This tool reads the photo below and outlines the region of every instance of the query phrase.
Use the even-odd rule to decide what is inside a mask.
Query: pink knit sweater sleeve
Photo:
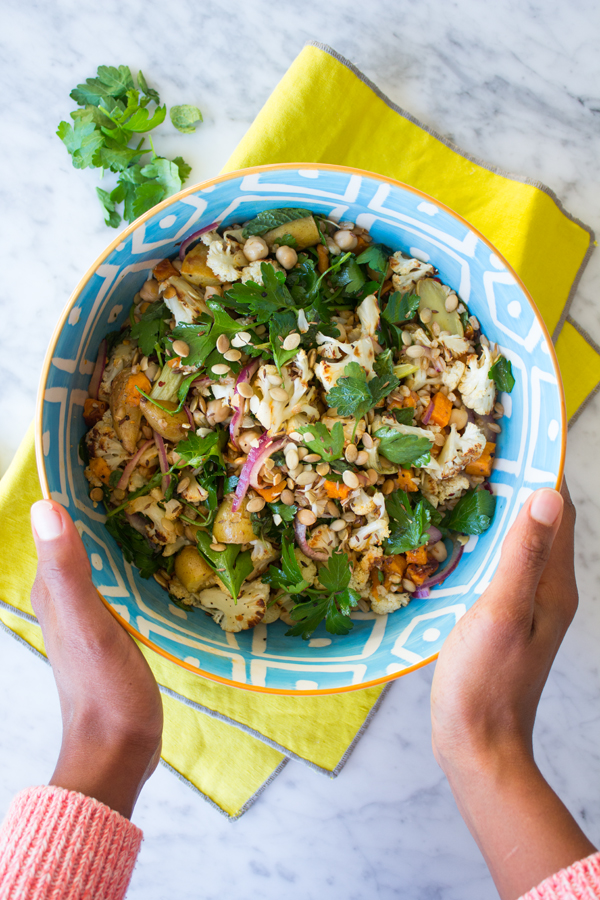
[[[575,863],[566,869],[562,869],[522,896],[519,900],[600,900],[600,851]]]
[[[142,832],[126,818],[93,798],[54,786],[27,788],[14,798],[0,831],[0,900],[122,900],[127,889],[142,840]]]

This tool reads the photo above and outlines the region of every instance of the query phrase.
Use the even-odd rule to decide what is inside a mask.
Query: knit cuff
[[[522,896],[519,900],[600,900],[600,851],[588,857],[575,863],[566,869],[562,869]]]
[[[14,798],[0,831],[0,892],[2,900],[93,900],[122,900],[127,889],[142,840],[142,832],[127,819],[97,800],[76,792],[53,786],[27,788]]]

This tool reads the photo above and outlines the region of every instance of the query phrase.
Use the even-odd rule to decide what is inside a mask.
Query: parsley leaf
[[[311,452],[319,454],[325,461],[329,462],[339,459],[343,456],[344,442],[344,434],[343,427],[341,422],[336,422],[330,432],[324,424],[318,422],[308,426],[299,426],[298,431],[303,434],[304,443],[310,448]],[[306,437],[311,435],[311,440]]]
[[[281,246],[287,246],[293,248],[297,248],[297,240],[293,235],[289,234],[285,234],[277,237],[276,245]]]
[[[117,228],[121,221],[121,215],[116,211],[114,202],[110,197],[109,193],[99,188],[95,188],[101,203],[105,210],[105,223],[111,227]]]
[[[160,103],[160,98],[158,92],[154,89],[149,87],[141,70],[138,73],[137,80],[139,87],[145,97],[159,105]]]
[[[391,426],[384,426],[376,431],[374,436],[381,441],[377,451],[394,464],[404,466],[412,465],[418,467],[426,465],[430,460],[431,443],[428,438],[412,434],[403,433]]]
[[[358,256],[356,260],[357,264],[366,264],[371,269],[383,275],[387,272],[389,255],[391,255],[391,251],[381,243],[373,243]]]
[[[428,529],[431,521],[431,516],[423,499],[418,500],[413,510],[408,494],[402,490],[398,490],[387,497],[385,503],[390,520],[390,536],[384,540],[384,551],[386,555],[394,555],[406,552],[424,545],[429,541]]]
[[[493,379],[499,391],[510,393],[515,385],[515,380],[513,375],[511,362],[501,355],[490,369],[489,375],[490,379]]]
[[[343,288],[343,292],[345,296],[350,296],[355,294],[366,284],[367,280],[356,260],[352,254],[347,254],[344,262],[340,264],[332,266],[328,276],[332,285],[337,288]]]
[[[202,317],[199,323],[177,325],[172,332],[173,340],[181,340],[188,344],[190,351],[189,355],[183,359],[185,365],[199,367],[205,364],[210,354],[214,351],[218,337],[222,334],[234,334],[240,331],[239,323],[227,314],[219,302],[209,299],[206,304],[213,314],[213,317],[206,316]]]
[[[147,579],[166,563],[161,550],[155,551],[145,537],[134,529],[128,522],[123,512],[106,519],[106,528],[121,548],[124,558],[139,569],[141,577]]]
[[[283,312],[277,312],[273,314],[269,328],[269,338],[275,363],[280,373],[283,366],[297,355],[299,349],[287,350],[283,349],[283,342],[290,332],[297,327],[297,322],[296,315],[290,310]]]
[[[411,426],[413,425],[415,409],[414,407],[408,406],[409,407],[397,408],[393,408],[392,412],[395,418],[398,423]]]
[[[103,136],[96,128],[95,124],[78,120],[73,125],[61,120],[56,133],[64,143],[72,157],[72,163],[75,168],[82,169],[94,165],[93,160],[94,155],[98,149],[104,142]]]
[[[227,433],[222,429],[208,433],[205,437],[200,437],[191,431],[185,440],[179,442],[175,449],[181,459],[177,464],[178,468],[188,465],[195,469],[205,464],[211,456],[216,458],[224,468],[224,463],[222,451],[227,442]]]
[[[496,497],[484,489],[480,490],[472,489],[465,494],[445,517],[443,521],[443,526],[458,533],[473,535],[479,535],[488,529],[494,514],[496,505]]]
[[[172,123],[180,132],[187,133],[193,133],[195,130],[195,123],[203,121],[202,112],[195,106],[186,104],[172,107],[170,111],[170,116]]]
[[[411,293],[406,293],[394,292],[390,297],[386,306],[382,313],[382,317],[391,324],[395,324],[414,319],[415,315],[419,308],[420,300],[418,295]]]
[[[304,580],[302,571],[294,552],[294,541],[283,537],[281,545],[281,570],[271,566],[268,571],[263,577],[263,581],[278,589],[282,589],[289,594],[298,594],[304,592],[310,583]]]
[[[271,230],[281,225],[301,218],[305,218],[311,215],[310,210],[295,208],[281,208],[263,211],[245,225],[242,234],[244,238],[254,235],[262,235]]]
[[[241,545],[235,544],[228,544],[225,550],[215,551],[210,549],[211,538],[206,532],[198,531],[196,535],[199,550],[208,564],[219,577],[236,602],[242,585],[254,568],[251,558],[251,550],[241,551]]]
[[[160,343],[169,330],[168,324],[163,320],[171,318],[171,312],[164,302],[156,302],[150,304],[145,312],[141,314],[140,320],[131,327],[131,338],[137,340],[140,348],[145,356],[150,356],[153,352],[156,344]]]
[[[261,262],[261,270],[263,282],[262,286],[250,281],[245,283],[237,282],[225,293],[226,300],[233,301],[233,307],[239,312],[256,317],[256,324],[266,324],[276,312],[282,309],[295,307],[294,300],[285,283],[286,277],[284,273],[278,272],[269,264]]]
[[[79,84],[70,94],[71,98],[80,105],[90,104],[98,106],[102,99],[119,98],[125,95],[127,91],[134,87],[133,81],[129,67],[125,66],[113,67],[99,66],[97,70],[97,78],[87,78],[85,84]]]
[[[336,385],[330,390],[327,396],[327,400],[331,408],[336,408],[339,416],[354,416],[358,420],[391,392],[399,384],[399,380],[394,374],[389,372],[385,363],[379,367],[385,374],[377,375],[367,382],[365,370],[356,362],[351,362],[344,369],[344,376],[338,378]]]
[[[331,555],[327,566],[319,567],[319,579],[325,590],[306,589],[309,599],[296,603],[289,615],[298,623],[286,632],[286,636],[301,636],[305,641],[311,636],[319,624],[324,620],[328,633],[346,635],[354,627],[350,615],[351,610],[357,604],[359,597],[358,593],[348,588],[351,575],[351,569],[347,554],[336,551]]]

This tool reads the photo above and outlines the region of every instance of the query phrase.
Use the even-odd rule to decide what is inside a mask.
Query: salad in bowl
[[[102,340],[83,412],[87,431],[79,447],[92,502],[105,508],[107,529],[144,578],[153,577],[177,606],[208,615],[230,634],[283,621],[289,638],[310,638],[322,620],[331,634],[345,635],[353,628],[352,612],[388,615],[425,596],[458,567],[468,536],[482,534],[491,524],[496,502],[489,485],[504,409],[497,394],[513,390],[512,366],[487,337],[461,297],[441,281],[435,266],[402,248],[375,242],[365,228],[302,208],[266,209],[250,220],[219,227],[214,222],[182,241],[178,256],[157,262],[132,300],[129,320]]]

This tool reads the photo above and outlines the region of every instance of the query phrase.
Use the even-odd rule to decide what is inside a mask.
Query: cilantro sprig
[[[67,148],[75,168],[98,168],[118,174],[117,184],[112,191],[96,188],[107,226],[118,228],[122,216],[130,222],[162,200],[180,190],[191,169],[180,156],[172,160],[158,156],[141,135],[147,134],[165,121],[167,106],[161,105],[157,91],[149,87],[142,72],[138,73],[136,84],[128,66],[99,66],[96,78],[89,78],[73,90],[69,96],[81,107],[71,112],[72,123],[61,121],[56,132]],[[194,131],[194,122],[203,120],[200,111],[191,105],[171,108],[171,120],[180,131]],[[141,164],[141,158],[152,151],[151,161]],[[123,203],[122,214],[116,208]]]

